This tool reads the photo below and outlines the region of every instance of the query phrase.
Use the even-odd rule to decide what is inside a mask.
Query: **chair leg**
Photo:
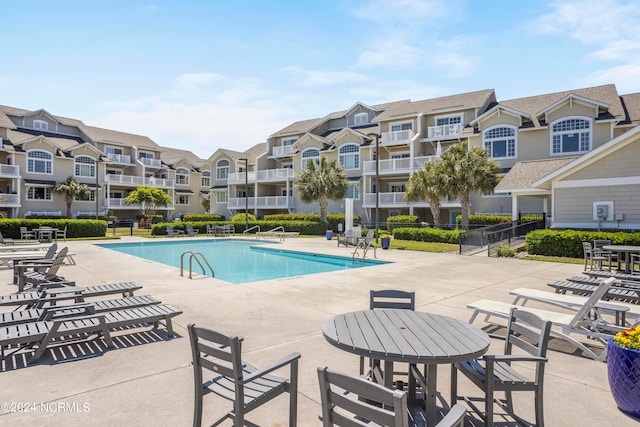
[[[489,380],[486,385],[487,389],[486,388],[485,405],[485,427],[493,427],[493,418],[494,396],[494,390],[493,385]]]
[[[535,407],[536,415],[535,413],[536,421],[536,425],[539,427],[544,427],[544,417],[543,402],[542,387],[535,391]]]
[[[289,391],[290,395],[289,426],[296,427],[297,423],[297,392],[298,386],[297,382],[298,374],[298,364],[297,360],[291,363],[290,376],[290,389]]]
[[[457,389],[457,369],[454,362],[451,365],[451,393],[450,402],[451,406],[455,405],[456,404],[458,400]]]
[[[196,427],[200,427],[202,422],[202,406],[203,402],[202,401],[202,396],[203,397],[199,390],[196,390],[195,397],[194,409],[194,413],[193,426]],[[196,384],[196,389],[198,386],[198,384]]]

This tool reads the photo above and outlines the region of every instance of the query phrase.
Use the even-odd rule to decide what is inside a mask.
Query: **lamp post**
[[[248,158],[242,158],[238,159],[245,162],[245,232],[248,228]]]
[[[379,174],[379,141],[380,135],[376,133],[370,133],[366,135],[371,138],[371,137],[375,137],[375,144],[376,166],[376,184],[375,191],[376,189],[375,202],[375,231],[376,245],[378,244],[379,228]]]

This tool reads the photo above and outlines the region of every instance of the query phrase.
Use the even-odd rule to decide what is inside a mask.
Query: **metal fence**
[[[543,229],[546,227],[545,214],[525,214],[521,213],[518,220],[504,223],[477,228],[467,231],[461,233],[459,237],[459,254],[468,254],[476,252],[487,247],[489,256],[494,255],[497,248],[506,244],[510,246],[516,246],[524,242],[524,238],[528,232],[537,229]]]

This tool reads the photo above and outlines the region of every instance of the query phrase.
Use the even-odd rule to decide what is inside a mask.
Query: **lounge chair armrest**
[[[53,259],[33,259],[31,260],[23,260],[17,261],[14,263],[14,267],[17,266],[22,266],[26,267],[35,266],[43,266],[50,265],[53,263]]]
[[[520,355],[486,355],[482,357],[487,363],[506,362],[531,362],[546,363],[549,359],[545,357]]]
[[[90,303],[79,303],[66,306],[55,306],[46,309],[46,314],[43,320],[75,319],[74,320],[93,317],[95,316],[95,305]],[[70,311],[73,310],[74,312],[65,314],[64,311]]]
[[[269,373],[282,367],[297,361],[301,356],[301,354],[296,352],[297,353],[292,353],[285,357],[263,368],[256,371],[249,375],[244,378],[244,383],[248,383]]]

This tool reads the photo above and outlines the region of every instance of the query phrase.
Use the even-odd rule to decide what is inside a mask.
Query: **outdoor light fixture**
[[[246,162],[245,163],[245,232],[248,228],[248,158],[241,158],[238,160]]]

